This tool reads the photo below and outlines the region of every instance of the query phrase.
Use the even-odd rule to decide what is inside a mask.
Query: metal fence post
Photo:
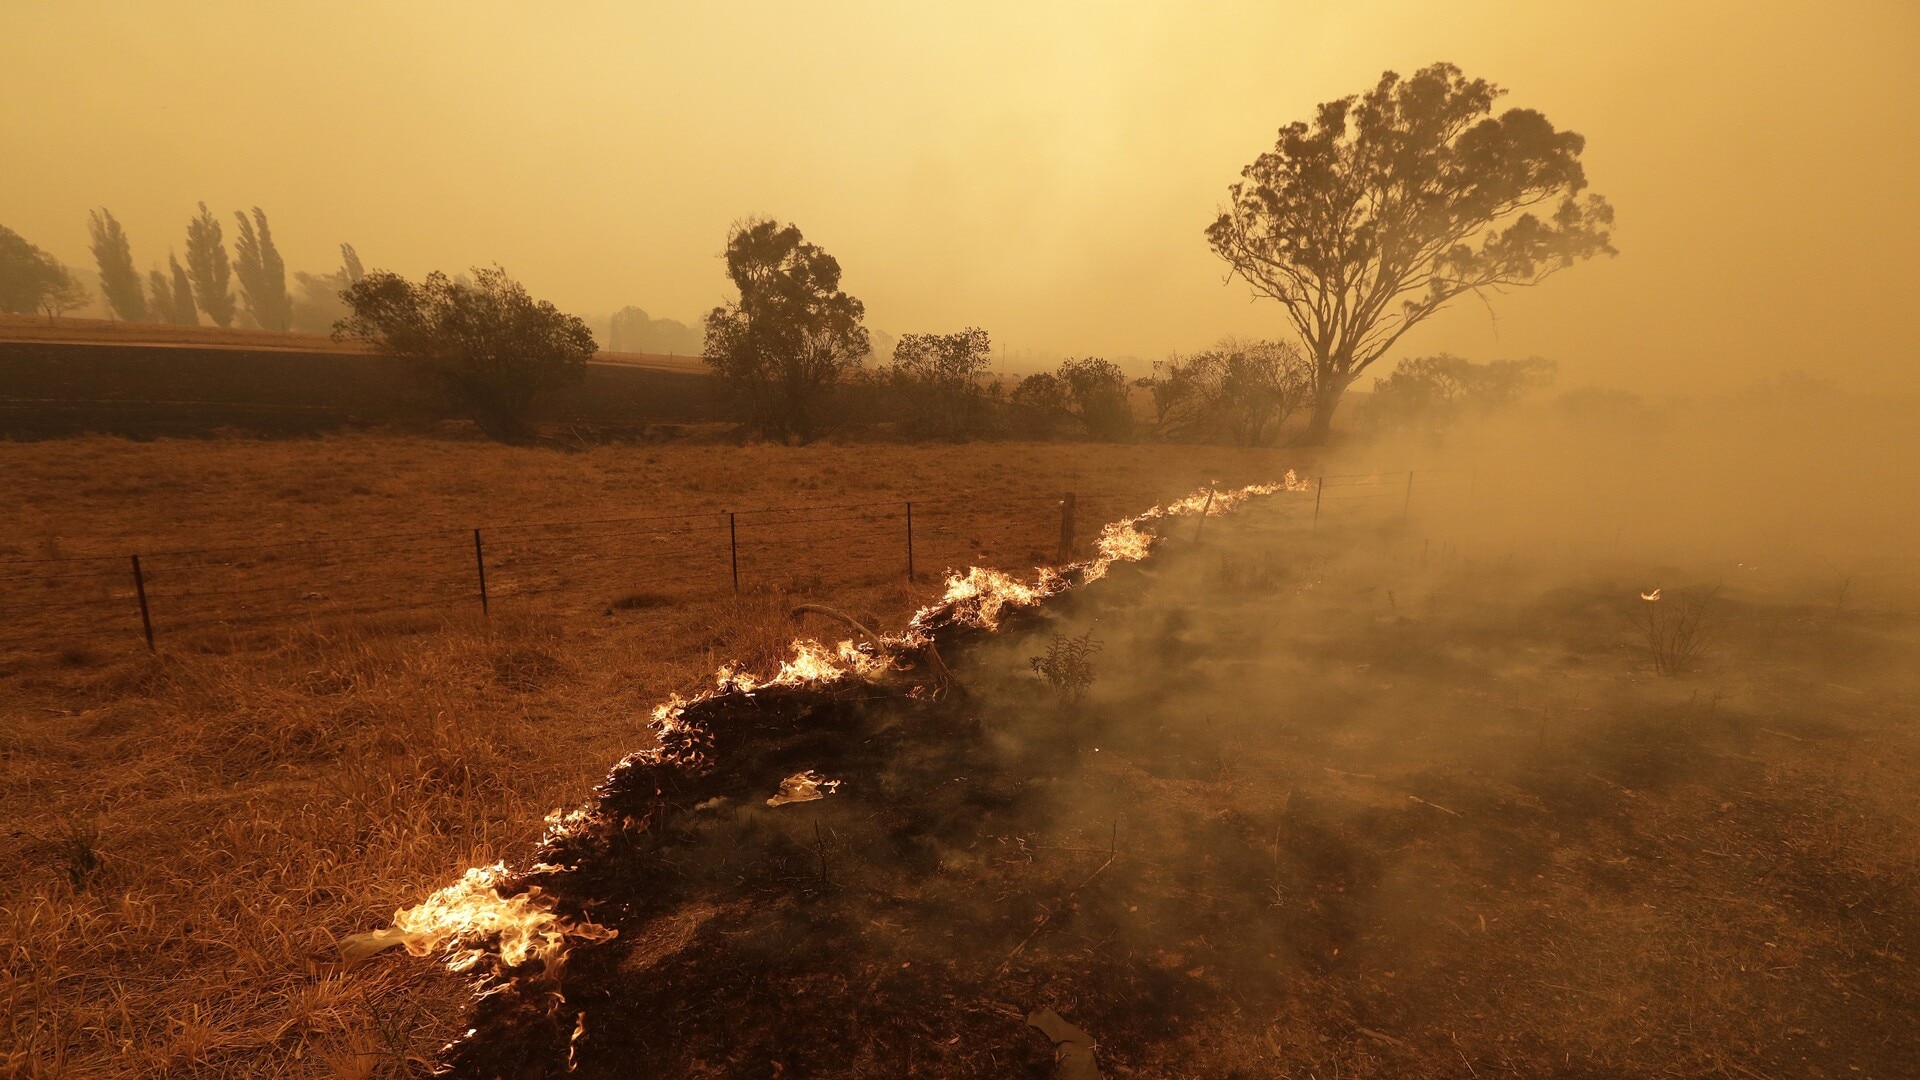
[[[740,587],[739,580],[739,575],[736,516],[734,512],[728,512],[731,568],[733,590],[737,593]]]
[[[490,615],[489,598],[486,577],[481,532],[479,528],[474,528],[473,533],[473,540],[479,588],[479,594],[483,609],[483,615]]]
[[[1321,502],[1324,489],[1324,476],[1316,477],[1316,497],[1314,507],[1312,530],[1317,532],[1317,525],[1320,515]]]
[[[1076,496],[1074,492],[1065,492],[1061,502],[1060,546],[1056,561],[1064,563],[1070,560],[1075,541],[1075,518]]]
[[[150,615],[149,603],[144,584],[144,578],[139,554],[132,554],[131,559],[132,571],[138,600],[144,636],[150,653],[155,652],[154,635]]]
[[[911,501],[906,501],[905,506],[907,579],[910,583],[915,581],[913,530],[913,505]]]

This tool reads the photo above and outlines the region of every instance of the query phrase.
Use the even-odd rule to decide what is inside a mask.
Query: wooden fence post
[[[483,609],[483,615],[490,616],[490,608],[484,561],[481,533],[480,528],[474,528],[473,533],[473,540],[479,588],[479,594]]]
[[[908,500],[905,504],[906,538],[907,579],[911,583],[915,581],[912,502]]]
[[[730,552],[733,592],[738,593],[740,587],[738,558],[736,513],[728,512]]]
[[[1316,477],[1316,497],[1314,507],[1312,531],[1317,532],[1317,524],[1320,516],[1321,502],[1324,489],[1324,476]]]
[[[132,571],[138,600],[144,636],[150,653],[155,652],[154,635],[150,615],[149,603],[144,584],[144,578],[139,554],[132,554],[131,559]]]
[[[1403,503],[1403,521],[1410,515],[1410,504],[1414,481],[1414,470],[1408,470],[1405,497]]]
[[[1074,492],[1065,492],[1061,502],[1061,514],[1060,541],[1057,562],[1064,563],[1070,561],[1075,541],[1075,518],[1076,496]]]
[[[1204,505],[1196,527],[1194,539],[1196,543],[1201,539],[1206,521],[1207,516],[1209,515],[1216,492],[1214,487],[1210,485],[1207,499]]]

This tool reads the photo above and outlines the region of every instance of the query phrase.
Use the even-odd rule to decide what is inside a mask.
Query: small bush
[[[1090,631],[1078,637],[1055,634],[1045,654],[1029,658],[1030,665],[1063,701],[1071,706],[1080,704],[1097,677],[1091,657],[1101,649],[1101,643],[1092,639]]]

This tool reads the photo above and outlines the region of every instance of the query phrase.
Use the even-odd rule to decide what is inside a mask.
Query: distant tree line
[[[702,348],[702,335],[699,329],[673,319],[652,317],[641,308],[629,305],[614,312],[609,321],[607,349],[614,352],[698,356]]]
[[[862,303],[842,290],[840,264],[793,225],[762,218],[742,221],[730,232],[725,258],[739,298],[708,313],[703,355],[746,429],[770,439],[805,442],[831,430],[888,431],[907,439],[1074,438],[1115,441],[1145,438],[1255,446],[1275,445],[1292,419],[1311,416],[1317,387],[1315,363],[1303,350],[1287,342],[1225,338],[1209,349],[1157,362],[1150,376],[1132,380],[1113,362],[1097,357],[1068,358],[1052,371],[1030,374],[1015,382],[992,375],[990,334],[982,328],[901,334],[884,362],[871,348]],[[1407,360],[1378,386],[1365,418],[1375,428],[1404,427],[1437,433],[1464,418],[1488,414],[1550,378],[1552,362],[1537,359],[1476,364],[1445,355]]]
[[[1577,262],[1611,253],[1611,206],[1586,190],[1582,138],[1529,109],[1493,110],[1504,90],[1441,62],[1404,78],[1386,71],[1369,91],[1322,103],[1311,119],[1281,127],[1273,147],[1246,166],[1204,235],[1211,249],[1258,295],[1277,301],[1294,331],[1295,342],[1223,340],[1210,349],[1165,360],[1137,382],[1103,357],[1076,357],[1012,383],[991,373],[989,334],[977,327],[884,339],[864,326],[865,306],[841,287],[841,264],[791,223],[749,217],[731,228],[723,256],[736,296],[706,314],[697,347],[745,427],[767,438],[804,443],[837,428],[887,428],[907,438],[1076,437],[1109,440],[1149,437],[1272,445],[1296,414],[1305,418],[1301,441],[1323,441],[1346,390],[1418,325],[1459,298],[1537,284]],[[351,245],[341,245],[342,267],[328,274],[295,273],[296,301],[264,211],[235,212],[236,237],[230,258],[221,221],[203,204],[187,224],[184,267],[173,254],[141,276],[126,231],[105,207],[88,214],[101,299],[118,319],[232,326],[237,317],[266,330],[330,328],[417,363],[491,435],[524,438],[534,398],[564,380],[579,377],[596,344],[586,323],[530,296],[498,268],[411,283],[389,272],[365,273]],[[1369,424],[1437,431],[1503,406],[1551,376],[1551,364],[1537,359],[1477,364],[1444,354],[1407,360],[1377,385],[1365,412]],[[90,291],[63,265],[12,231],[0,227],[0,311],[57,314],[89,303]],[[692,351],[695,330],[627,306],[609,320],[610,343],[618,351]]]
[[[294,273],[298,299],[288,289],[288,273],[263,209],[234,213],[236,232],[230,256],[222,221],[201,202],[198,213],[187,221],[184,239],[185,264],[170,250],[164,268],[156,263],[143,275],[139,272],[128,233],[108,208],[88,211],[89,249],[94,260],[100,298],[112,319],[194,326],[205,320],[224,329],[239,324],[274,331],[325,332],[349,312],[340,294],[364,273],[352,245],[341,244],[343,266],[329,274]],[[0,313],[44,312],[51,317],[87,307],[94,295],[72,270],[10,229],[0,225]]]

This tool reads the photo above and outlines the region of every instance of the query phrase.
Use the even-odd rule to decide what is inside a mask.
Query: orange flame
[[[1008,612],[1031,608],[1079,583],[1098,581],[1113,564],[1146,560],[1157,538],[1140,525],[1163,517],[1223,514],[1256,495],[1312,491],[1312,483],[1289,470],[1280,482],[1228,490],[1208,489],[1105,526],[1095,541],[1095,557],[1058,569],[1040,567],[1031,583],[985,566],[949,573],[942,600],[915,613],[904,632],[884,637],[867,649],[845,640],[832,649],[810,638],[793,641],[793,655],[764,681],[727,665],[717,670],[714,687],[690,700],[675,693],[652,711],[656,747],[632,755],[641,762],[660,763],[668,739],[694,730],[683,717],[689,705],[726,693],[750,693],[765,687],[821,687],[846,678],[866,679],[889,668],[897,654],[929,642],[928,623],[943,613],[958,623],[992,631]],[[561,916],[536,885],[510,897],[499,894],[509,875],[504,863],[468,869],[461,879],[412,908],[395,912],[394,929],[371,936],[396,936],[417,957],[443,949],[448,968],[465,973],[493,955],[508,969],[538,958],[548,973],[558,972],[572,943],[607,941],[617,930]],[[783,781],[782,795],[767,801],[809,801],[839,784],[805,772]],[[547,841],[562,840],[577,834],[594,822],[592,810],[582,809],[548,815]],[[569,1042],[576,1044],[584,1034],[584,1015]],[[698,751],[683,751],[679,760],[698,762]],[[541,863],[536,869],[558,869]]]
[[[498,890],[509,875],[503,863],[468,869],[459,881],[440,890],[415,907],[396,911],[393,925],[403,936],[402,943],[411,955],[422,956],[444,949],[447,967],[456,972],[468,972],[489,956],[497,956],[504,966],[512,968],[538,958],[550,974],[557,972],[568,950],[568,940],[598,942],[612,939],[618,932],[591,922],[570,920],[552,910],[552,902],[537,886],[504,898]]]

